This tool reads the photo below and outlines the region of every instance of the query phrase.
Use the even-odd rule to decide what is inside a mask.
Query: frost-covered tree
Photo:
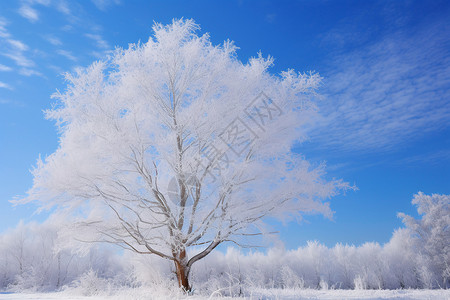
[[[353,245],[344,245],[339,243],[335,245],[332,249],[334,261],[335,265],[336,265],[334,274],[338,279],[341,288],[349,288],[353,286],[354,272],[357,254],[357,248]]]
[[[383,246],[382,255],[384,259],[389,267],[387,274],[385,274],[386,278],[387,288],[415,288],[419,287],[416,274],[418,269],[417,250],[413,248],[414,241],[410,231],[406,228],[401,228],[394,231],[393,235],[388,243]]]
[[[63,286],[71,283],[78,277],[92,269],[101,276],[111,279],[115,274],[120,274],[124,265],[117,259],[120,255],[115,255],[102,246],[98,245],[92,245],[84,257],[73,254],[71,249],[61,249],[57,235],[58,229],[66,223],[51,216],[47,221],[41,224],[20,222],[16,227],[0,234],[0,291],[6,290],[13,291],[45,291],[58,290]]]
[[[417,205],[417,210],[421,218],[417,219],[403,213],[399,214],[407,228],[413,233],[413,247],[422,260],[422,269],[418,271],[419,277],[425,287],[429,287],[438,286],[444,288],[450,286],[450,195],[442,195],[436,194],[428,195],[420,192],[413,197],[412,204]]]
[[[248,243],[247,239],[265,232],[263,224],[266,217],[300,217],[302,212],[332,214],[326,199],[348,185],[338,180],[324,181],[323,166],[312,167],[301,155],[290,152],[292,145],[304,139],[305,128],[314,112],[313,95],[321,80],[317,74],[303,74],[289,70],[277,75],[268,73],[274,59],[259,54],[245,63],[238,60],[235,46],[229,40],[218,46],[211,44],[208,34],[198,35],[198,25],[191,20],[177,20],[169,25],[154,24],[154,35],[147,43],[130,45],[128,49],[119,49],[107,60],[99,62],[66,78],[69,83],[66,91],[53,95],[57,100],[53,108],[46,112],[46,118],[56,121],[60,134],[59,148],[44,160],[40,160],[33,171],[34,183],[25,202],[36,200],[45,208],[57,206],[58,211],[74,215],[78,219],[73,234],[76,239],[88,242],[100,241],[116,244],[140,254],[151,254],[173,261],[179,285],[186,290],[190,289],[188,278],[192,265],[207,255],[221,243],[231,241],[240,245]],[[96,229],[90,232],[81,226]]]

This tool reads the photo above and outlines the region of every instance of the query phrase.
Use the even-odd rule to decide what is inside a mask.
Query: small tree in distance
[[[450,195],[438,194],[427,195],[419,191],[413,198],[412,203],[417,206],[417,211],[420,216],[419,220],[403,213],[399,213],[398,215],[406,226],[412,237],[412,247],[416,254],[421,258],[423,266],[421,270],[417,270],[418,276],[423,285],[428,288],[438,287],[447,289],[450,285]]]
[[[38,200],[43,208],[58,207],[58,212],[76,216],[74,238],[85,241],[113,243],[137,253],[157,255],[174,263],[179,285],[186,291],[190,290],[189,275],[192,265],[207,255],[221,243],[229,241],[246,246],[250,237],[266,233],[263,226],[266,217],[300,217],[302,212],[332,215],[326,199],[349,185],[339,180],[327,181],[323,179],[323,166],[313,167],[300,155],[290,152],[293,144],[304,139],[305,128],[314,113],[313,95],[321,80],[317,74],[301,74],[290,70],[274,76],[267,71],[273,62],[272,58],[263,58],[261,54],[244,64],[237,59],[235,46],[229,40],[218,46],[212,45],[207,34],[197,35],[198,25],[191,20],[176,20],[169,25],[154,24],[154,35],[147,43],[130,45],[126,50],[119,49],[106,61],[96,62],[86,69],[66,77],[69,83],[67,91],[53,95],[59,101],[45,114],[48,119],[55,120],[60,131],[59,148],[43,161],[39,160],[33,172],[35,182],[22,203]],[[79,230],[85,227],[93,230]]]

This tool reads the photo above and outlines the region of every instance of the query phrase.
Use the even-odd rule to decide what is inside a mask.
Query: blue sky
[[[210,32],[213,43],[220,43],[227,39],[233,40],[240,49],[237,54],[243,62],[258,52],[275,57],[274,73],[291,68],[300,71],[315,70],[324,77],[319,106],[322,117],[311,130],[309,140],[293,148],[315,163],[328,162],[328,178],[342,178],[360,189],[331,199],[331,206],[335,213],[333,221],[317,216],[308,216],[302,223],[274,224],[287,248],[295,248],[309,240],[318,240],[328,245],[338,242],[358,244],[368,241],[387,242],[394,229],[402,225],[395,215],[400,211],[415,214],[410,202],[414,192],[450,194],[450,43],[450,3],[446,1],[190,1],[143,1],[97,0],[87,1],[25,0],[0,2],[0,231],[16,225],[19,220],[44,220],[47,214],[35,215],[33,205],[12,207],[8,200],[24,194],[32,184],[31,169],[39,155],[45,157],[56,149],[58,142],[56,129],[51,122],[44,120],[42,110],[51,107],[50,95],[65,85],[61,73],[85,66],[106,55],[112,49],[148,39],[153,22],[169,23],[174,18],[192,18],[201,25],[201,32]]]

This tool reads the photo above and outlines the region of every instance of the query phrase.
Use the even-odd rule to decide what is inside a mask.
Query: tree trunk
[[[189,292],[190,292],[191,288],[189,284],[189,280],[188,279],[189,273],[186,266],[183,264],[177,261],[175,261],[176,271],[179,287],[183,289],[184,291]]]
[[[177,258],[174,262],[175,263],[176,273],[178,281],[179,287],[183,289],[186,292],[190,292],[191,288],[189,284],[189,268],[187,267],[187,263],[186,250],[181,250]]]

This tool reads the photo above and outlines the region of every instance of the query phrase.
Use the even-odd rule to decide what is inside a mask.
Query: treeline
[[[414,197],[413,202],[417,207],[420,218],[414,218],[400,213],[406,227],[395,231],[390,241],[383,245],[376,243],[366,243],[360,246],[338,244],[331,248],[326,247],[318,242],[308,242],[306,246],[293,250],[271,249],[266,252],[250,252],[244,253],[234,248],[230,248],[224,253],[217,251],[193,266],[191,282],[196,290],[208,293],[220,290],[229,295],[245,294],[254,288],[325,289],[388,289],[411,288],[450,288],[450,195],[435,195],[429,196],[419,193]],[[42,224],[32,223],[27,224],[21,223],[15,228],[7,231],[0,236],[0,289],[11,291],[52,291],[66,288],[81,289],[84,294],[91,294],[100,289],[104,290],[122,286],[133,287],[159,285],[176,285],[173,267],[170,262],[151,256],[144,256],[131,253],[120,253],[114,248],[97,245],[87,245],[82,252],[63,246],[57,231],[62,225],[53,218]]]
[[[4,290],[19,291],[25,290],[30,291],[49,291],[58,290],[64,286],[74,282],[84,274],[92,270],[100,277],[111,278],[124,271],[121,265],[117,260],[118,256],[107,248],[91,247],[84,253],[74,252],[59,245],[58,230],[61,224],[48,221],[42,224],[32,223],[25,224],[21,221],[16,228],[9,230],[0,236],[0,288]]]

